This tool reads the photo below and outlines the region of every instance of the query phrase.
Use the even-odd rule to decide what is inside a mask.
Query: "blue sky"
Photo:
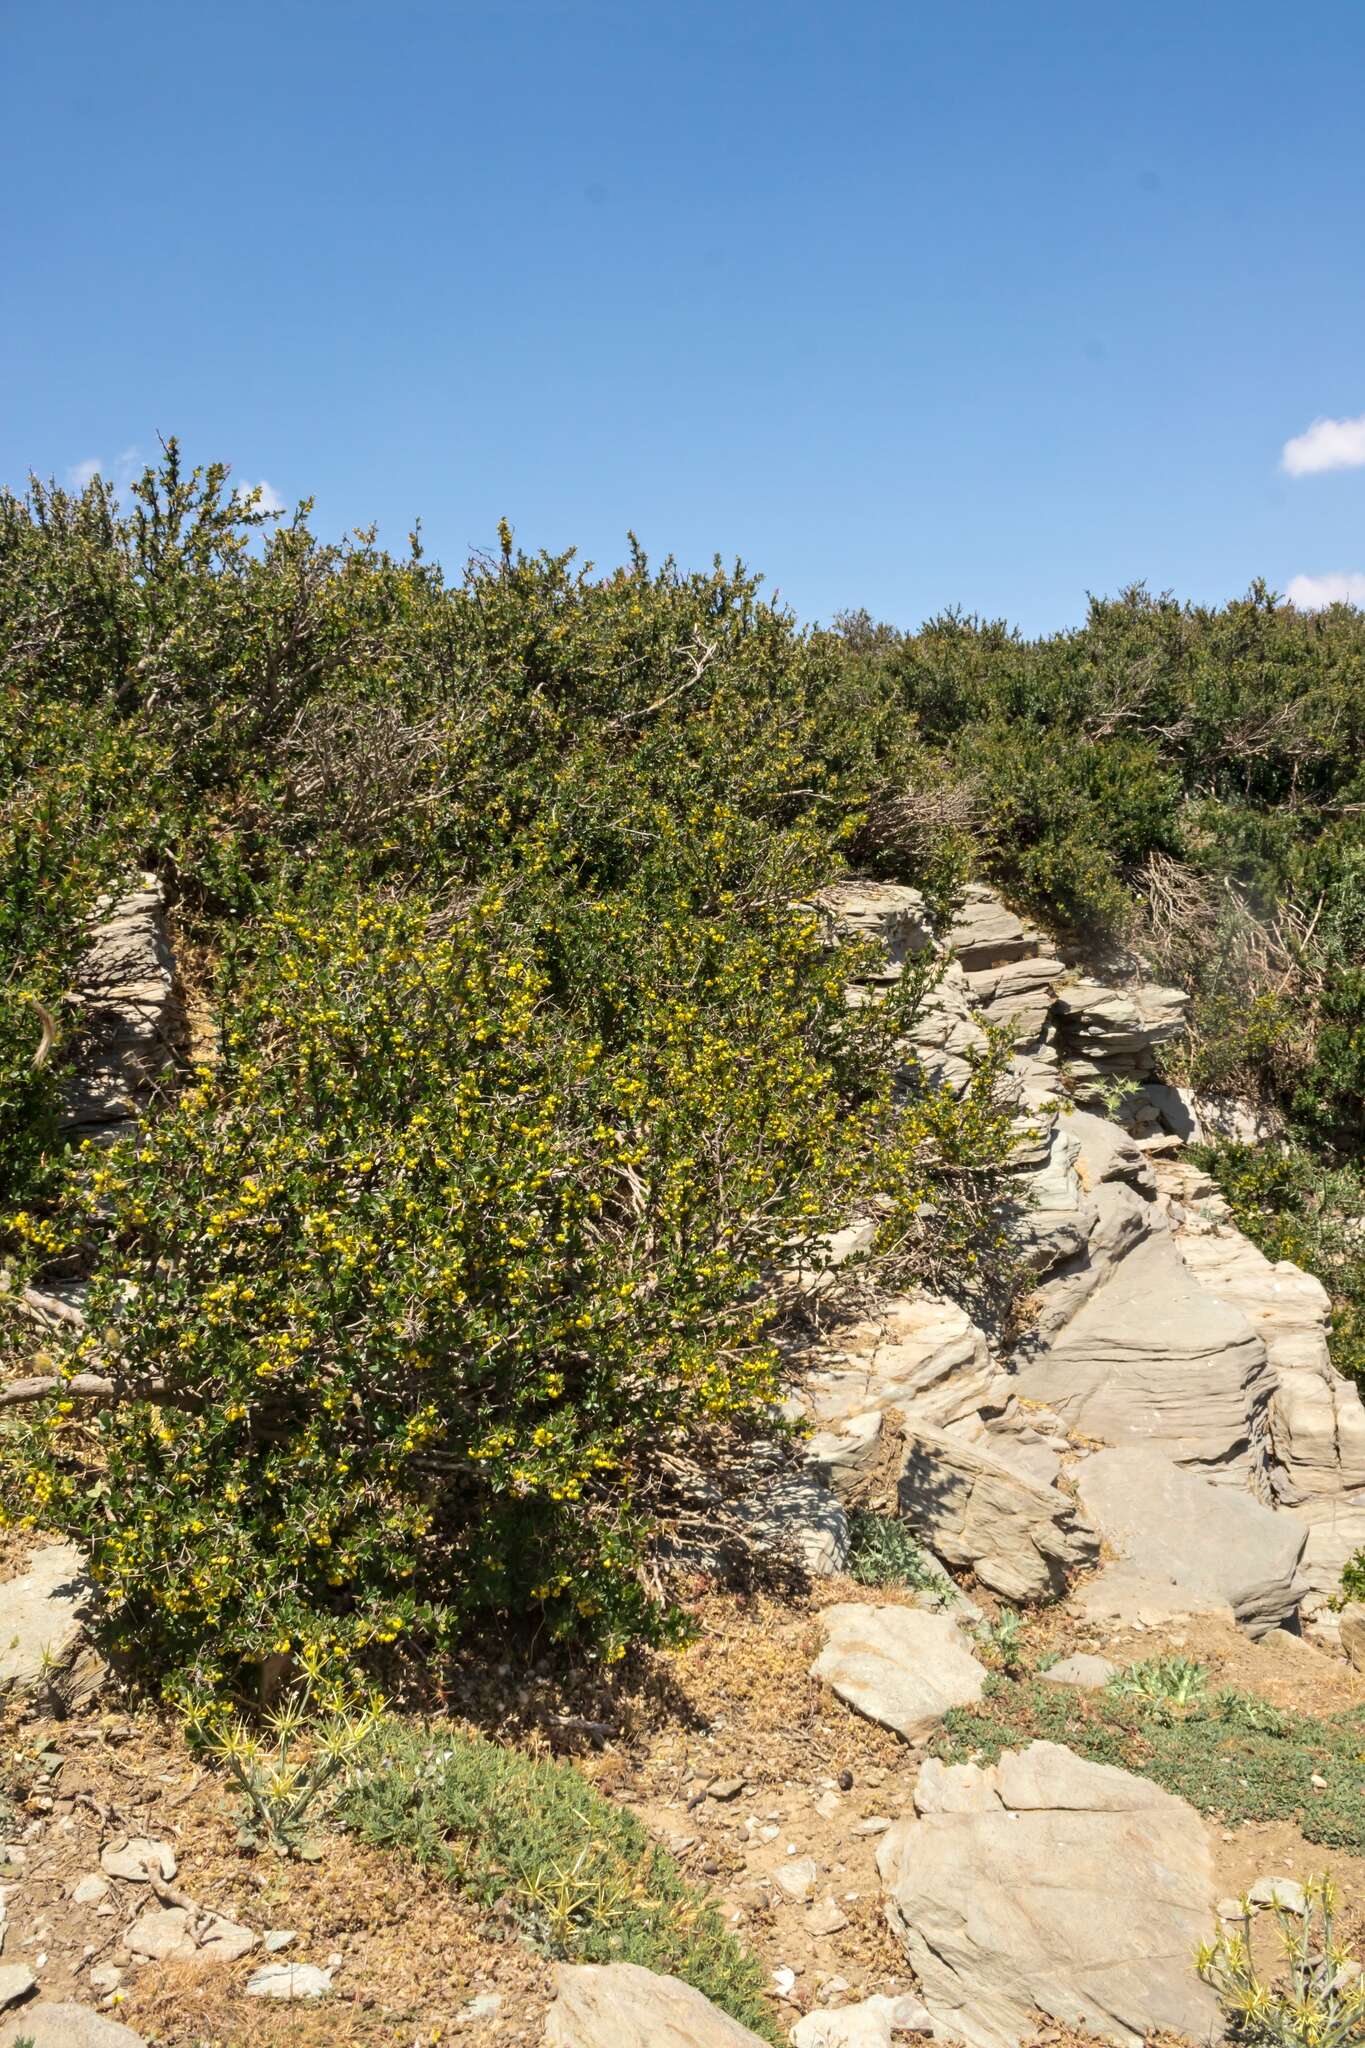
[[[327,533],[375,520],[396,547],[420,513],[428,545],[451,569],[508,515],[522,542],[619,560],[627,528],[688,564],[741,553],[809,620],[856,604],[907,626],[950,603],[1043,630],[1080,618],[1086,596],[1136,580],[1219,601],[1250,582],[1356,574],[1365,602],[1365,6],[975,0],[843,7],[800,0],[601,0],[354,4],[354,0],[7,2],[0,93],[6,316],[0,326],[0,480],[128,466],[166,434],[290,502],[308,492]],[[1291,474],[1281,451],[1320,419],[1328,422]]]

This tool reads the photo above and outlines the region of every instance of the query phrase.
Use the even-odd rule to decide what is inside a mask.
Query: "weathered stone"
[[[1247,1493],[1214,1484],[1176,1466],[1160,1453],[1138,1448],[1105,1450],[1084,1460],[1078,1475],[1078,1492],[1086,1511],[1119,1559],[1074,1598],[1078,1609],[1094,1616],[1104,1612],[1105,1582],[1151,1590],[1151,1597],[1172,1602],[1170,1611],[1195,1612],[1228,1610],[1252,1636],[1291,1621],[1305,1588],[1297,1573],[1306,1533],[1292,1518],[1275,1512]]]
[[[272,1962],[263,1965],[252,1973],[244,1987],[246,1995],[291,2001],[311,2000],[322,1996],[331,1989],[333,1971],[313,1965],[288,1962]]]
[[[876,1316],[843,1325],[832,1332],[822,1352],[823,1364],[802,1381],[802,1401],[818,1424],[842,1427],[854,1418],[892,1407],[935,1428],[978,1409],[988,1397],[996,1375],[984,1334],[957,1305],[932,1295],[906,1295],[886,1301]]]
[[[1120,1181],[1130,1186],[1147,1200],[1155,1199],[1157,1191],[1157,1178],[1150,1162],[1127,1133],[1117,1124],[1081,1109],[1075,1109],[1062,1120],[1062,1126],[1076,1146],[1078,1175],[1084,1188],[1092,1192],[1105,1182]]]
[[[1192,1808],[1145,1779],[1083,1760],[1057,1744],[1035,1743],[1021,1753],[1006,1753],[994,1768],[924,1766],[916,1792],[917,1818],[898,1823],[877,1851],[888,1919],[903,1942],[938,2035],[965,2040],[971,2048],[1014,2048],[1035,2033],[1037,2013],[1126,2042],[1166,2026],[1200,2041],[1219,2028],[1216,2002],[1192,1969],[1191,1956],[1208,1931],[1214,1902],[1212,1850],[1204,1825]]]
[[[907,1994],[897,1998],[879,1994],[858,2003],[826,2011],[813,2012],[798,2020],[790,2031],[791,2048],[893,2048],[894,2040],[932,2031],[932,2018],[917,1998]]]
[[[1165,1220],[1154,1207],[1123,1181],[1102,1182],[1086,1200],[1080,1216],[1086,1230],[1085,1246],[1077,1255],[1061,1262],[1036,1291],[1036,1333],[1022,1349],[1026,1356],[1053,1341],[1112,1274],[1116,1266],[1151,1235],[1155,1226],[1165,1231]]]
[[[907,1434],[906,1459],[898,1494],[901,1516],[950,1566],[973,1569],[983,1584],[1004,1597],[1019,1600],[1040,1599],[1063,1589],[1068,1570],[1094,1560],[1099,1546],[1070,1499],[1057,1488],[1027,1480],[986,1449],[959,1441],[944,1432],[917,1429]]]
[[[108,1895],[110,1888],[106,1878],[97,1874],[90,1874],[79,1880],[73,1888],[70,1894],[73,1903],[80,1905],[96,1905]]]
[[[555,1973],[556,1996],[545,2017],[544,2048],[763,2048],[758,2036],[718,2009],[690,1985],[631,1964],[617,1963],[606,1965],[560,1965]]]
[[[1142,1052],[1180,1037],[1184,1033],[1189,996],[1182,990],[1147,983],[1120,990],[1095,981],[1080,981],[1064,986],[1057,994],[1055,1005],[1060,1037],[1065,1045],[1080,1054],[1103,1060],[1117,1054]]]
[[[993,890],[974,883],[966,888],[962,905],[950,929],[947,942],[965,970],[975,973],[1036,954],[1041,934],[1008,909]]]
[[[72,1545],[48,1545],[34,1554],[24,1575],[0,1585],[0,1698],[9,1693],[24,1699],[44,1690],[54,1693],[69,1710],[86,1703],[103,1679],[105,1667],[87,1640],[85,1622],[91,1591],[84,1558]]]
[[[171,1960],[209,1964],[235,1962],[255,1947],[257,1937],[249,1930],[215,1913],[195,1914],[183,1907],[150,1908],[145,1909],[126,1931],[125,1944],[132,1955],[151,1960]]]
[[[64,1112],[65,1127],[97,1140],[117,1135],[118,1126],[136,1114],[140,1094],[173,1059],[177,1024],[172,957],[167,936],[164,893],[154,876],[146,875],[142,887],[116,901],[106,898],[97,908],[88,949],[79,969],[78,990],[85,1012],[85,1043],[78,1060],[78,1077],[69,1089]]]
[[[1044,1683],[1084,1690],[1097,1690],[1103,1688],[1116,1673],[1118,1667],[1105,1657],[1084,1653],[1075,1653],[1063,1659],[1040,1674]]]
[[[104,1849],[100,1856],[101,1869],[106,1875],[134,1882],[148,1882],[149,1868],[165,1883],[174,1880],[178,1866],[174,1850],[168,1842],[142,1837],[134,1837]]]
[[[1262,1339],[1276,1381],[1268,1412],[1272,1484],[1277,1498],[1294,1505],[1313,1495],[1336,1495],[1365,1485],[1365,1411],[1357,1388],[1333,1369],[1327,1344],[1331,1302],[1321,1282],[1288,1260],[1273,1263],[1230,1222],[1203,1229],[1177,1228],[1173,1239],[1187,1267],[1210,1295],[1240,1310]],[[1163,1185],[1171,1180],[1162,1168]]]
[[[846,1603],[824,1609],[819,1618],[826,1637],[825,1646],[812,1667],[812,1675],[826,1682],[847,1705],[912,1741],[928,1733],[950,1708],[973,1703],[981,1697],[987,1671],[966,1647],[957,1624],[945,1616],[907,1607]]]
[[[1065,971],[1055,958],[1026,957],[967,973],[967,984],[973,998],[990,1024],[1008,1028],[1015,1043],[1026,1046],[1037,1044],[1047,1022],[1057,986]]]
[[[1196,1280],[1165,1231],[1136,1244],[1073,1314],[1047,1352],[1019,1361],[1017,1391],[1052,1408],[1076,1431],[1112,1444],[1146,1443],[1181,1463],[1221,1473],[1243,1483],[1252,1476],[1260,1458],[1266,1408],[1275,1384],[1262,1341],[1239,1310],[1214,1298]]]
[[[885,964],[877,978],[890,980],[900,977],[906,961],[927,950],[933,940],[923,896],[910,886],[866,880],[852,879],[825,887],[815,899],[834,941],[875,940],[883,950]]]
[[[17,2048],[20,2042],[29,2041],[33,2048],[147,2048],[144,2038],[130,2028],[77,2003],[40,2001],[28,2006],[0,2027],[0,2048]]]
[[[26,1999],[36,1988],[37,1980],[33,1972],[27,1965],[15,1963],[11,1964],[0,1964],[0,2011],[4,2011]]]

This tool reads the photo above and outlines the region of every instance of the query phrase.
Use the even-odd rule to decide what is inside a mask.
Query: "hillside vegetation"
[[[902,1004],[848,1009],[849,957],[826,946],[811,894],[850,867],[919,885],[940,922],[969,872],[987,875],[1061,934],[1195,987],[1190,1077],[1201,1090],[1255,1096],[1296,1135],[1297,1194],[1324,1276],[1348,1305],[1365,1082],[1365,620],[1348,609],[1301,617],[1260,589],[1218,612],[1131,592],[1043,642],[949,615],[908,636],[857,617],[804,633],[740,565],[688,575],[639,551],[611,573],[502,545],[449,584],[414,539],[400,558],[363,533],[335,545],[234,499],[223,467],[187,472],[173,443],[123,511],[106,484],[0,498],[0,1120],[0,1223],[11,1289],[93,1271],[86,1333],[50,1344],[55,1371],[112,1373],[125,1398],[89,1407],[57,1397],[7,1433],[11,1499],[87,1545],[123,1646],[153,1682],[212,1691],[305,1644],[343,1664],[404,1639],[446,1642],[473,1616],[514,1617],[613,1657],[679,1627],[655,1559],[657,1526],[700,1467],[741,1469],[751,1439],[772,1434],[774,1271],[876,1190],[886,1253],[967,1293],[1000,1244],[991,1191],[1009,1145],[989,1059],[964,1103],[926,1091],[893,1116]],[[196,1033],[178,1085],[131,1139],[96,1157],[73,1155],[57,1131],[82,1019],[67,997],[96,899],[150,868],[167,887]],[[27,1369],[32,1329],[5,1323],[14,1369]],[[1284,1213],[1247,1184],[1248,1229]]]

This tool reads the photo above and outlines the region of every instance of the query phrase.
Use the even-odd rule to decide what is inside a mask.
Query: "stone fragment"
[[[919,2000],[908,1994],[897,1998],[879,1994],[852,2005],[806,2015],[792,2027],[789,2038],[794,2048],[893,2048],[893,2042],[915,2034],[928,2034],[932,2028],[932,2018]]]
[[[101,1868],[105,1875],[135,1882],[148,1882],[148,1866],[165,1882],[170,1883],[177,1874],[178,1865],[174,1850],[168,1842],[142,1837],[135,1837],[103,1849],[100,1859]]]
[[[287,1948],[297,1937],[294,1930],[267,1930],[262,1937],[262,1946],[266,1953],[273,1955]]]
[[[942,1615],[904,1607],[845,1603],[825,1609],[819,1618],[827,1640],[811,1674],[829,1684],[839,1698],[859,1712],[913,1741],[928,1733],[951,1707],[975,1703],[981,1696],[987,1671],[966,1647],[956,1623]]]
[[[309,1964],[272,1962],[263,1965],[252,1973],[244,1986],[246,1995],[284,2000],[308,2000],[321,1997],[331,1989],[332,1971]]]
[[[904,1945],[938,2037],[964,2040],[972,2048],[1016,2048],[1035,2034],[1038,2014],[1127,2043],[1164,2027],[1202,2041],[1218,2028],[1217,2003],[1193,1970],[1190,1958],[1208,1930],[1214,1903],[1212,1846],[1203,1823],[1191,1807],[1148,1781],[1080,1758],[1057,1744],[1035,1743],[986,1770],[974,1765],[920,1772],[916,1817],[897,1824],[877,1851],[888,1919]]]
[[[1074,1653],[1049,1668],[1040,1675],[1044,1683],[1086,1690],[1096,1690],[1104,1687],[1117,1671],[1118,1667],[1105,1657],[1084,1653]]]
[[[23,1575],[0,1585],[0,1699],[9,1694],[21,1700],[47,1690],[55,1693],[69,1712],[86,1703],[100,1684],[106,1668],[87,1640],[85,1621],[91,1590],[84,1557],[72,1545],[48,1545],[36,1552]]]
[[[839,1932],[849,1925],[848,1917],[833,1897],[829,1895],[809,1908],[805,1923],[808,1931],[815,1937],[827,1937]]]
[[[817,1864],[811,1856],[786,1860],[775,1867],[772,1874],[775,1884],[792,1901],[802,1903],[808,1899],[817,1881],[819,1873]]]
[[[17,2048],[20,2042],[30,2042],[33,2048],[146,2048],[145,2038],[130,2028],[75,2002],[50,2002],[41,2000],[28,2006],[0,2027],[0,2048]]]
[[[546,2015],[543,2048],[762,2048],[759,2037],[711,2004],[699,1991],[675,1978],[660,1975],[633,1964],[617,1963],[606,1965],[560,1965],[555,1972],[556,1996]]]
[[[903,1520],[950,1566],[973,1569],[983,1584],[1006,1599],[1023,1601],[1054,1596],[1064,1589],[1068,1571],[1095,1559],[1099,1545],[1070,1498],[1054,1486],[1040,1485],[1022,1476],[984,1446],[965,1443],[944,1432],[917,1428],[907,1433],[905,1463],[897,1495]]]
[[[1170,1612],[1217,1612],[1227,1609],[1252,1636],[1291,1621],[1305,1588],[1297,1573],[1306,1533],[1292,1517],[1274,1512],[1249,1494],[1214,1484],[1176,1466],[1159,1452],[1138,1448],[1106,1449],[1086,1459],[1078,1472],[1078,1493],[1086,1511],[1118,1559],[1073,1597],[1075,1609],[1097,1618],[1112,1613],[1115,1598],[1156,1601]]]
[[[1260,1908],[1275,1908],[1287,1914],[1303,1917],[1308,1909],[1308,1901],[1303,1886],[1294,1879],[1270,1875],[1259,1878],[1252,1886],[1247,1894],[1250,1905]]]
[[[192,1913],[182,1906],[162,1909],[147,1907],[126,1931],[125,1943],[130,1953],[145,1960],[209,1963],[229,1963],[240,1959],[257,1945],[253,1932],[215,1913]]]
[[[71,1891],[72,1902],[78,1905],[96,1905],[109,1894],[110,1887],[106,1879],[98,1874],[90,1874],[78,1881]]]
[[[32,1970],[25,1964],[0,1965],[0,2012],[13,2007],[29,1996],[36,1989],[37,1981]]]

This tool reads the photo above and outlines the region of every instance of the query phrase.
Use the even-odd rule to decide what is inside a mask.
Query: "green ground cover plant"
[[[425,1729],[392,1722],[382,1724],[359,1763],[338,1815],[362,1840],[412,1856],[481,1907],[508,1909],[525,1937],[547,1955],[576,1962],[629,1962],[685,1980],[746,2026],[775,2043],[784,2039],[766,1999],[763,1967],[740,1947],[707,1897],[686,1882],[671,1856],[651,1840],[634,1816],[598,1793],[572,1766],[536,1757],[445,1727]]]
[[[1151,1697],[1109,1689],[1082,1695],[1031,1678],[1017,1683],[992,1676],[978,1706],[951,1711],[932,1747],[946,1762],[994,1762],[1003,1751],[1039,1739],[1060,1742],[1085,1757],[1145,1775],[1228,1825],[1281,1819],[1295,1822],[1309,1841],[1359,1851],[1365,1848],[1365,1797],[1360,1778],[1360,1757],[1365,1748],[1365,1709],[1319,1718],[1277,1712],[1252,1696],[1225,1689],[1207,1697],[1196,1687],[1161,1688]]]

